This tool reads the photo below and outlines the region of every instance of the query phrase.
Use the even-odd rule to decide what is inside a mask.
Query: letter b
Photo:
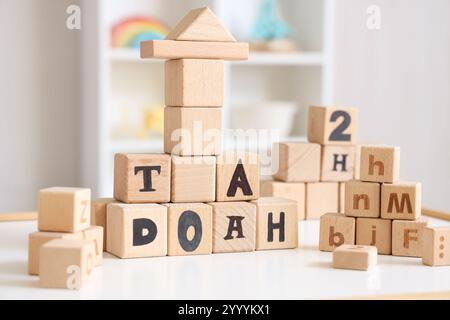
[[[335,232],[335,230],[334,226],[330,226],[329,233],[329,245],[337,247],[343,244],[344,244],[344,236],[343,234],[339,232]]]

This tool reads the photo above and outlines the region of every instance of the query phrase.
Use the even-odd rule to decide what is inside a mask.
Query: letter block
[[[110,203],[117,203],[116,199],[110,198],[99,198],[91,201],[91,225],[104,227],[103,228],[103,250],[106,250],[106,232],[107,230],[106,225],[107,205]]]
[[[400,169],[400,148],[380,145],[379,146],[373,145],[365,145],[361,146],[360,163],[360,178],[362,181],[373,182],[384,182],[391,183],[395,182],[399,179]]]
[[[362,217],[369,217],[376,218],[380,217],[380,192],[381,188],[379,183],[375,183],[358,181],[353,180],[345,183],[345,213],[347,216]]]
[[[344,182],[340,182],[339,185],[339,207],[338,212],[341,213],[345,213],[345,193],[346,183]]]
[[[262,180],[260,184],[260,195],[263,197],[279,197],[296,201],[297,203],[297,212],[298,220],[305,220],[305,193],[306,187],[305,183],[297,183],[283,182],[268,180]]]
[[[306,219],[309,220],[319,219],[322,215],[327,213],[334,212],[332,213],[338,212],[339,192],[339,186],[337,182],[318,182],[314,183],[306,183]]]
[[[336,248],[344,244],[355,244],[355,218],[349,217],[344,216],[346,215],[335,213],[328,213],[320,217],[320,232],[319,249],[322,251],[332,251]]]
[[[343,245],[333,250],[333,268],[342,269],[359,270],[366,271],[374,267],[377,263],[377,248],[373,246],[351,245]]]
[[[251,203],[256,205],[257,224],[256,229],[256,250],[262,250],[285,249],[294,248],[298,247],[298,230],[297,207],[297,203],[292,200],[282,198],[270,197],[263,197],[253,201]]]
[[[421,183],[411,182],[399,182],[392,184],[383,184],[381,188],[381,217],[385,219],[412,220],[418,219],[421,215]]]
[[[422,256],[422,247],[423,229],[428,226],[428,221],[422,218],[414,221],[400,220],[392,220],[392,255],[397,256],[420,257]]]
[[[115,155],[114,170],[114,198],[126,203],[146,203],[169,202],[170,198],[171,156],[163,154],[124,154],[120,153]]]
[[[104,239],[103,232],[103,227],[99,226],[90,226],[90,227],[82,231],[84,241],[85,240],[89,240],[94,242],[95,254],[94,258],[94,262],[95,266],[98,266],[102,264],[103,258],[103,237]]]
[[[321,181],[347,181],[353,179],[354,175],[355,153],[355,146],[332,146],[328,145],[326,146],[322,146],[321,167]]]
[[[450,266],[450,227],[446,226],[447,227],[424,227],[423,232],[422,245],[422,260],[423,264],[430,266]]]
[[[390,255],[392,251],[392,225],[391,220],[380,219],[376,218],[356,218],[356,245],[362,245],[375,246],[379,254]]]
[[[135,258],[140,257],[163,256],[167,255],[167,207],[157,204],[110,204],[107,208],[107,252],[108,252],[120,258]]]

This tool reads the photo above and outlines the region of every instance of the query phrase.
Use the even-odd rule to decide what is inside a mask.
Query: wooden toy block
[[[95,242],[94,243],[94,247],[95,251],[94,262],[95,266],[99,266],[102,264],[103,258],[103,250],[104,228],[100,226],[90,226],[90,227],[82,231],[83,236],[83,240],[87,240]]]
[[[397,256],[420,257],[422,256],[422,247],[423,229],[428,226],[428,221],[422,218],[414,221],[402,220],[392,220],[392,255]]]
[[[346,183],[344,182],[340,182],[339,185],[339,208],[338,212],[341,213],[345,213],[345,187]]]
[[[285,143],[275,143],[272,152],[273,152],[272,161],[274,166],[273,171],[276,173],[273,175],[275,179],[287,182],[317,182],[320,178],[320,170],[321,150],[320,145],[312,143],[294,142],[289,142]]]
[[[332,251],[336,248],[344,244],[355,244],[355,218],[344,216],[346,215],[335,213],[328,213],[320,217],[320,230],[319,249],[322,251]]]
[[[109,204],[107,210],[107,252],[115,255],[120,258],[135,258],[140,257],[163,256],[167,255],[167,207],[157,204]]]
[[[339,203],[338,195],[339,191],[337,182],[319,182],[315,183],[306,183],[306,219],[309,220],[319,219],[323,214],[332,212],[333,213],[338,212],[338,201]]]
[[[400,148],[380,145],[365,145],[361,146],[360,163],[360,178],[362,181],[375,182],[384,182],[391,183],[395,182],[399,179],[400,165]]]
[[[361,150],[362,144],[357,144],[355,147],[354,171],[354,179],[356,180],[360,180],[360,174],[361,168],[360,170],[361,158]]]
[[[224,80],[224,65],[223,61],[219,60],[191,59],[179,59],[177,60],[168,60],[165,64],[165,103],[167,106],[188,107],[221,107],[223,104]]]
[[[171,154],[185,156],[200,156],[217,155],[221,153],[222,123],[222,114],[221,108],[194,108],[164,107],[164,152]]]
[[[91,193],[90,189],[81,188],[53,187],[51,188],[43,189],[39,191],[39,200],[38,209],[39,213],[38,224],[38,229],[41,231],[66,232],[75,232],[80,231],[90,226],[90,209]]]
[[[296,201],[297,203],[297,214],[298,220],[305,220],[305,200],[306,188],[305,183],[294,183],[284,182],[269,180],[261,180],[260,185],[260,197],[279,197]]]
[[[392,225],[391,220],[388,220],[376,218],[356,218],[356,245],[362,245],[375,246],[379,254],[390,255],[392,251]]]
[[[345,183],[345,213],[347,216],[362,217],[370,217],[375,218],[380,217],[380,191],[381,187],[379,183],[365,182],[353,180]]]
[[[212,208],[210,205],[201,203],[165,204],[168,209],[168,256],[183,255],[191,255],[210,254],[212,250]]]
[[[213,244],[212,253],[220,253],[243,252],[254,251],[256,246],[256,205],[246,202],[216,202],[214,203],[209,203],[213,209]]]
[[[357,108],[339,107],[310,106],[308,114],[308,126],[307,133],[308,141],[318,143],[324,145],[332,144],[333,145],[342,145],[346,144],[353,145],[356,143],[357,137],[358,113]]]
[[[399,182],[392,184],[382,184],[381,189],[381,217],[385,219],[410,220],[417,220],[421,215],[421,183],[413,182]]]
[[[447,227],[424,227],[422,237],[422,260],[423,264],[430,266],[450,266],[450,227],[446,226]]]
[[[117,203],[116,199],[110,198],[100,198],[98,199],[93,199],[91,202],[91,225],[104,227],[103,228],[103,246],[104,252],[106,249],[106,225],[107,205],[110,203]]]
[[[94,267],[95,250],[93,241],[81,240],[56,239],[48,242],[41,247],[40,252],[40,261],[39,266],[40,276],[39,283],[40,287],[49,288],[55,288],[78,289],[82,288],[86,283]]]
[[[374,267],[377,263],[377,248],[374,246],[350,245],[343,245],[333,250],[333,268],[342,269],[359,270],[366,271]]]
[[[204,157],[200,156],[194,157],[186,157],[172,156],[171,198],[171,202],[211,202],[215,201],[216,183],[216,157],[208,156]]]
[[[298,229],[297,206],[296,201],[282,198],[272,197],[263,197],[251,202],[252,204],[256,205],[256,219],[257,223],[256,228],[256,250],[262,250],[285,249],[294,248],[298,247]]]
[[[216,201],[220,202],[227,201],[253,200],[259,198],[260,171],[259,164],[259,158],[258,154],[245,152],[233,151],[228,151],[217,157],[217,167],[216,174],[217,178],[216,197]]]
[[[321,181],[347,181],[353,179],[354,175],[355,146],[336,146],[326,145],[322,146],[321,157]]]
[[[115,199],[128,203],[170,202],[171,156],[163,154],[126,154],[120,153],[115,155],[114,164],[114,195]]]

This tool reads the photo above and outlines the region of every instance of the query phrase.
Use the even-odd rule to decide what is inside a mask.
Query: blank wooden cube
[[[333,250],[333,268],[342,269],[359,270],[366,271],[374,267],[377,263],[377,248],[374,246],[350,245],[343,245]]]
[[[323,214],[330,213],[334,213],[338,212],[338,201],[339,187],[337,182],[319,182],[315,183],[306,183],[306,219],[309,220],[319,219]]]
[[[423,264],[431,266],[450,266],[450,227],[446,226],[446,227],[423,227],[422,250],[422,260]]]
[[[213,209],[213,253],[238,252],[243,252],[254,251],[256,246],[256,205],[246,202],[216,202],[214,203],[210,203]]]
[[[392,184],[383,184],[381,187],[381,217],[385,219],[410,220],[417,220],[421,215],[421,183],[413,182],[399,182]]]
[[[376,218],[356,218],[356,245],[362,245],[375,246],[379,254],[390,255],[392,251],[392,225],[391,220],[380,219]]]
[[[260,185],[260,193],[261,197],[279,197],[293,200],[297,202],[297,214],[298,220],[305,220],[305,200],[306,188],[305,183],[296,183],[284,182],[269,180],[261,180]]]
[[[375,182],[384,182],[391,183],[395,182],[399,179],[400,169],[400,148],[380,145],[365,145],[361,146],[360,163],[360,178],[362,181]]]
[[[321,157],[321,181],[347,181],[353,179],[354,175],[355,147],[353,146],[335,146],[328,145],[322,146]]]
[[[164,107],[164,152],[170,154],[185,156],[202,156],[217,155],[221,153],[222,129],[222,113],[221,108],[194,108]]]
[[[84,241],[85,240],[89,240],[94,242],[95,251],[95,255],[94,260],[95,266],[98,266],[102,264],[103,258],[103,238],[104,238],[103,234],[104,230],[103,227],[99,226],[90,226],[90,227],[82,231]]]
[[[91,193],[90,189],[81,188],[54,187],[40,190],[39,195],[39,209],[38,227],[40,231],[69,232],[75,232],[80,231],[90,226],[90,209]]]
[[[109,204],[107,210],[107,251],[115,255],[120,258],[133,258],[142,257],[163,256],[167,255],[167,207],[157,204]]]
[[[171,156],[164,154],[124,154],[120,153],[115,155],[114,172],[114,198],[126,203],[146,203],[169,202],[170,200]]]
[[[256,227],[256,250],[290,249],[298,247],[298,230],[297,207],[296,201],[282,198],[272,197],[263,197],[253,201],[251,203],[256,205],[257,224]]]
[[[175,60],[167,60],[165,64],[165,103],[167,106],[190,107],[221,107],[223,104],[224,80],[224,64],[222,60],[192,59],[179,59]]]
[[[99,198],[97,199],[93,199],[91,202],[91,225],[99,226],[103,227],[103,249],[106,250],[106,230],[107,232],[106,223],[106,219],[107,205],[110,203],[117,203],[116,199],[110,198]]]
[[[347,144],[352,145],[356,143],[357,135],[358,113],[356,108],[342,107],[334,107],[310,106],[308,114],[308,124],[307,133],[308,141],[318,143],[324,145],[330,144],[337,145],[342,145]]]
[[[164,205],[168,208],[168,256],[185,255],[193,255],[208,254],[212,253],[212,206],[201,203],[173,203]]]
[[[56,239],[48,242],[41,247],[39,269],[40,274],[39,283],[40,287],[49,288],[55,288],[78,289],[82,288],[86,283],[94,267],[95,250],[93,241],[83,240],[78,240]]]
[[[275,179],[287,182],[317,182],[320,178],[320,171],[321,149],[319,144],[298,142],[287,142],[283,143],[275,143],[272,150],[273,154],[272,157],[273,171],[275,172],[273,176]]]
[[[428,221],[423,219],[419,219],[414,221],[402,220],[392,220],[392,255],[397,256],[420,257],[422,256],[422,247],[423,229],[428,226]]]
[[[337,213],[328,213],[320,217],[320,230],[319,249],[322,251],[332,251],[336,248],[344,244],[355,244],[355,218],[345,216],[345,215]]]
[[[339,207],[338,212],[341,213],[345,213],[345,188],[346,183],[344,182],[340,182],[339,185]]]
[[[353,180],[345,183],[345,213],[347,216],[362,217],[371,217],[375,218],[380,217],[380,192],[381,188],[379,183],[375,183],[358,181]]]
[[[217,157],[217,165],[216,174],[217,178],[216,185],[216,201],[220,202],[227,201],[253,200],[259,198],[260,171],[258,154],[245,152],[233,151],[228,151]]]

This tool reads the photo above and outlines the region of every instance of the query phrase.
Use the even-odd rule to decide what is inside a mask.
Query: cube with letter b
[[[320,217],[320,232],[319,249],[322,251],[332,251],[336,248],[344,244],[355,244],[356,224],[355,218],[346,216],[342,214],[334,213],[329,213]]]

